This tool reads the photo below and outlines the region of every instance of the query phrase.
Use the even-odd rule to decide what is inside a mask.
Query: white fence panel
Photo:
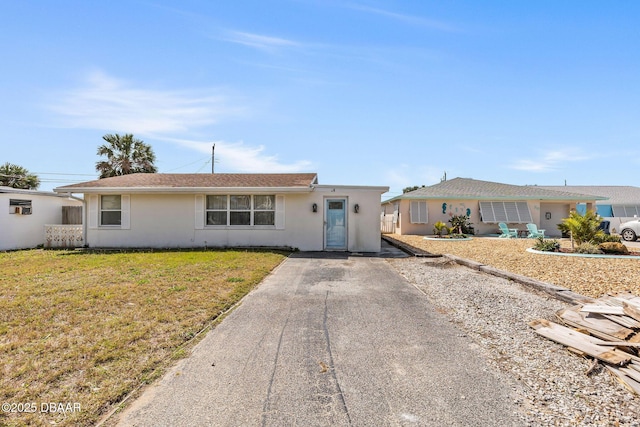
[[[387,214],[383,216],[381,216],[381,232],[384,234],[390,234],[395,233],[396,222],[395,221],[395,215],[391,214]]]
[[[72,248],[81,247],[84,245],[83,236],[83,225],[45,225],[45,237],[44,244],[45,248]]]

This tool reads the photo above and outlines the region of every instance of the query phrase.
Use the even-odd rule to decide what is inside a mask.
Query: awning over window
[[[533,223],[527,202],[523,201],[517,201],[513,202],[507,201],[481,201],[480,204],[481,217],[483,223],[497,223],[501,222],[510,223]]]
[[[613,215],[615,217],[632,217],[636,215],[640,216],[640,206],[636,205],[612,205]]]

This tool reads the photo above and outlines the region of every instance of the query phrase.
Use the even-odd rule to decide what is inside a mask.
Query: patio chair
[[[545,230],[543,229],[538,229],[536,225],[537,224],[530,223],[526,225],[529,232],[529,233],[527,237],[530,238],[536,238],[540,237],[544,238],[545,236],[544,237]]]
[[[512,237],[517,238],[518,236],[518,230],[516,229],[509,229],[506,224],[502,222],[498,224],[501,232],[502,234],[498,237],[503,238],[510,238]]]

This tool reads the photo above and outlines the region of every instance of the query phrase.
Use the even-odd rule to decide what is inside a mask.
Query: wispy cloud
[[[138,133],[142,134],[183,132],[191,128],[208,126],[216,123],[222,117],[244,113],[244,108],[231,104],[230,100],[212,90],[171,90],[143,89],[134,87],[126,82],[112,77],[102,72],[93,72],[81,87],[53,95],[56,101],[50,101],[48,107],[59,115],[59,124],[63,127],[97,129],[113,131]]]
[[[350,4],[346,6],[352,9],[393,19],[407,24],[424,27],[440,31],[449,32],[458,32],[459,29],[447,23],[422,17],[398,13],[382,9],[356,4]]]
[[[130,133],[172,143],[198,152],[210,154],[212,142],[216,144],[216,153],[227,172],[296,172],[310,170],[311,162],[304,160],[288,163],[281,162],[276,155],[267,155],[264,145],[252,146],[239,142],[233,143],[222,141],[207,142],[197,141],[193,135],[212,134],[210,128],[224,118],[248,114],[249,109],[211,89],[189,90],[167,90],[138,88],[127,82],[112,77],[102,72],[95,72],[77,88],[53,94],[52,101],[48,103],[48,108],[57,113],[56,126],[71,128],[94,129],[107,132]]]
[[[238,31],[229,31],[223,39],[230,42],[250,47],[269,52],[274,52],[280,49],[287,48],[297,47],[301,46],[301,43],[291,40],[283,38]]]
[[[511,167],[512,169],[521,170],[532,172],[547,172],[562,169],[564,164],[568,162],[579,162],[588,160],[593,157],[585,154],[578,148],[569,147],[559,150],[551,150],[544,153],[537,158],[529,159],[521,159],[516,161]]]
[[[212,145],[215,144],[216,159],[222,164],[224,170],[229,171],[252,173],[268,172],[273,173],[289,173],[293,172],[310,171],[313,165],[311,161],[302,160],[287,164],[280,161],[276,155],[265,155],[266,148],[262,145],[256,146],[251,146],[247,145],[243,142],[238,142],[216,141],[206,142],[183,139],[167,139],[170,141],[206,154],[211,154]]]

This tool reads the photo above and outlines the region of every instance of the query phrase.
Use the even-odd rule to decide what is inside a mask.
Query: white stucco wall
[[[98,219],[99,209],[92,209],[91,199],[98,203],[99,195],[86,195],[89,205],[85,219],[87,244],[91,247],[150,247],[154,248],[225,247],[249,246],[254,247],[290,247],[305,251],[324,251],[324,199],[329,198],[343,198],[347,200],[347,221],[348,227],[347,250],[356,252],[376,252],[380,250],[380,189],[372,189],[318,186],[312,192],[275,194],[284,211],[276,211],[276,217],[283,213],[277,227],[253,227],[247,226],[213,227],[197,225],[205,214],[198,207],[197,199],[203,200],[203,194],[129,194],[128,220],[123,219],[123,227],[100,227]],[[316,202],[319,211],[312,213],[312,206]],[[360,205],[359,213],[354,213],[354,204]]]
[[[82,202],[77,200],[55,195],[49,195],[22,193],[0,193],[0,250],[7,250],[31,248],[44,244],[44,224],[61,224],[62,218],[62,206],[82,206]],[[10,199],[32,200],[32,215],[23,215],[10,213]]]

